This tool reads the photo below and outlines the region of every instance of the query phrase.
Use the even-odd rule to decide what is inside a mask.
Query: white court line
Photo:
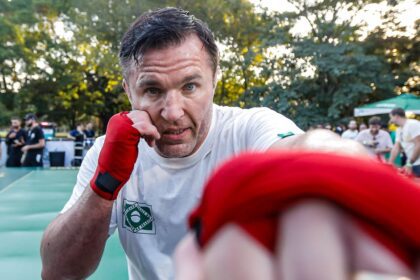
[[[18,179],[14,181],[1,190],[0,189],[0,193],[1,193],[9,189],[14,186],[14,185],[22,180],[29,175],[35,171],[30,171],[30,172],[26,174]]]

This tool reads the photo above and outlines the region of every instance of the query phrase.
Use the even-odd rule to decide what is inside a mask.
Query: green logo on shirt
[[[154,218],[153,218],[151,206],[143,203],[135,202],[127,200],[124,200],[123,211],[123,227],[134,233],[155,234]]]

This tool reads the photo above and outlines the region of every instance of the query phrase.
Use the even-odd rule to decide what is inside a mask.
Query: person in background
[[[359,132],[360,132],[367,129],[367,125],[365,123],[361,123],[359,126]]]
[[[348,125],[348,129],[342,134],[342,138],[347,139],[355,140],[359,132],[357,129],[357,124],[355,120],[350,120]]]
[[[342,125],[338,125],[334,128],[334,132],[339,135],[341,136],[343,133],[344,129]]]
[[[331,131],[332,129],[332,128],[331,124],[327,123],[328,124],[325,124],[324,128]]]
[[[86,124],[86,129],[84,130],[83,131],[87,139],[88,138],[94,138],[95,136],[95,132],[93,128],[93,124],[90,122]]]
[[[85,141],[84,125],[80,123],[76,125],[76,129],[70,131],[68,135],[68,137],[74,140],[74,158],[72,162],[72,166],[80,166],[83,158],[84,141]]]
[[[81,137],[83,142],[84,134],[84,125],[80,123],[79,122],[76,126],[76,129],[71,130],[68,134],[68,136],[69,138],[77,141],[77,139],[78,141]]]
[[[389,133],[381,129],[381,121],[379,117],[375,116],[369,119],[369,129],[361,131],[355,139],[357,141],[364,145],[372,156],[376,156],[378,159],[383,160],[385,159],[385,154],[391,151],[393,144]]]
[[[42,161],[44,146],[45,148],[45,138],[42,129],[37,121],[35,114],[30,113],[25,116],[25,124],[28,129],[27,136],[27,140],[25,146],[22,147],[23,156],[22,157],[22,166],[27,167],[43,167],[43,159]]]
[[[20,167],[21,165],[22,152],[22,148],[25,144],[26,140],[26,132],[21,126],[21,120],[17,117],[13,117],[11,120],[11,127],[9,131],[6,136],[7,154],[8,155],[6,163],[6,167]]]
[[[399,153],[403,150],[407,157],[404,167],[405,171],[409,174],[412,174],[417,177],[420,177],[420,122],[416,120],[412,119],[407,119],[405,115],[405,111],[401,108],[394,108],[390,113],[390,122],[396,124],[398,127],[396,133],[396,140],[390,156],[389,161],[392,164]]]

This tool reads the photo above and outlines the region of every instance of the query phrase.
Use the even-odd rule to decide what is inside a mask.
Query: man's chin
[[[163,157],[168,158],[179,158],[186,157],[192,154],[193,152],[193,148],[194,148],[191,144],[187,144],[183,143],[181,144],[171,144],[161,145],[157,144],[155,147],[155,151],[160,155]]]

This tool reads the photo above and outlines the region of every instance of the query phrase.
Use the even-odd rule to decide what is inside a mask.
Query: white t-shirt
[[[342,138],[347,139],[355,140],[359,132],[357,131],[359,130],[351,130],[349,129],[345,131],[341,136]]]
[[[415,144],[414,139],[418,136],[420,135],[420,122],[416,120],[412,119],[407,119],[406,122],[403,127],[401,127],[397,128],[396,135],[396,142],[399,142],[407,156],[407,160],[410,160],[412,155],[413,155]],[[420,165],[420,157],[412,164],[415,165]]]
[[[214,105],[212,121],[208,135],[199,149],[192,155],[182,158],[163,158],[147,145],[143,139],[139,144],[139,155],[130,179],[122,189],[114,203],[109,232],[111,234],[118,228],[119,238],[127,256],[129,275],[131,279],[174,279],[174,270],[171,257],[177,244],[187,234],[187,218],[190,211],[194,208],[201,198],[203,186],[214,169],[227,159],[243,151],[258,150],[262,151],[267,149],[275,142],[280,139],[278,133],[288,133],[299,134],[304,133],[291,120],[267,108],[244,109]],[[79,172],[72,196],[61,212],[67,211],[78,199],[94,174],[96,168],[98,156],[104,141],[103,135],[97,139],[94,145],[86,155]]]
[[[376,153],[376,149],[386,149],[384,148],[392,149],[393,145],[392,140],[389,133],[381,129],[380,129],[376,135],[372,134],[369,129],[368,129],[361,131],[358,135],[355,140],[363,144],[368,151],[370,155],[374,157],[379,157]],[[379,156],[382,160],[385,160],[385,156],[383,152]],[[374,146],[373,143],[377,143]]]

